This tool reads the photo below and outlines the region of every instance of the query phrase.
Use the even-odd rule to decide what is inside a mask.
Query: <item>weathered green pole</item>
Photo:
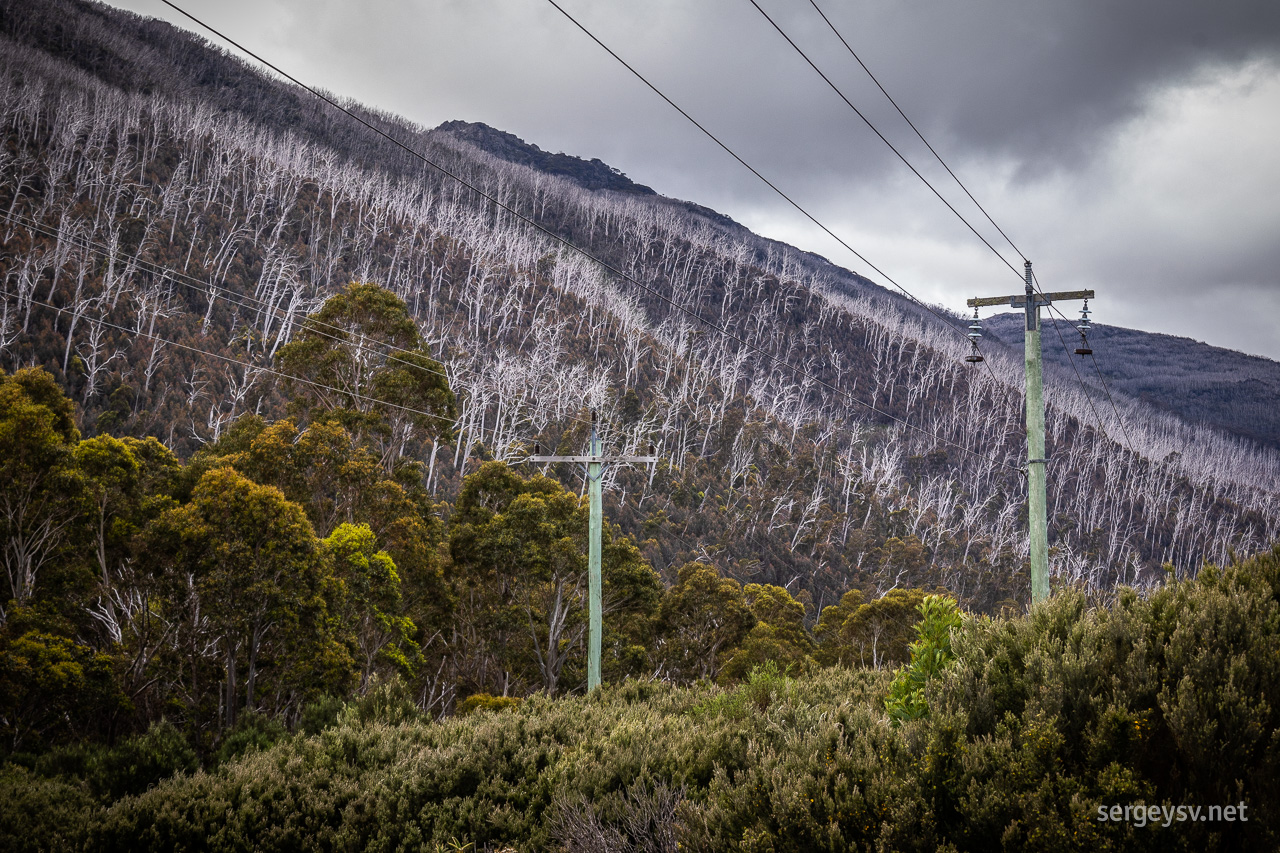
[[[523,461],[543,463],[572,462],[586,467],[589,507],[588,540],[588,599],[587,682],[588,691],[594,690],[601,682],[602,614],[602,534],[603,522],[602,499],[602,476],[607,465],[621,463],[656,463],[657,458],[652,444],[648,456],[602,456],[597,431],[597,414],[593,411],[588,455],[542,455],[539,446],[535,444],[535,453]]]
[[[1029,537],[1032,601],[1037,603],[1047,598],[1049,593],[1048,576],[1046,498],[1045,419],[1039,305],[1034,293],[1031,261],[1025,261],[1026,320],[1025,337],[1025,384],[1028,461],[1028,491]]]
[[[1093,290],[1045,293],[1035,293],[1031,261],[1025,261],[1025,293],[1008,296],[970,298],[966,303],[971,307],[1005,305],[1025,308],[1025,361],[1029,546],[1033,603],[1045,600],[1049,595],[1046,500],[1045,416],[1041,346],[1041,329],[1039,309],[1058,301],[1095,298]],[[976,364],[983,360],[974,347],[976,356],[965,360]]]
[[[601,676],[602,592],[601,559],[602,543],[602,474],[603,468],[593,412],[593,420],[587,469],[589,500],[589,575],[588,579],[589,609],[587,686],[589,692],[600,686]]]

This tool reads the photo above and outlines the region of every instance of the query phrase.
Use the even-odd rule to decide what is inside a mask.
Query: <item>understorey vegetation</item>
[[[292,369],[293,414],[275,423],[247,415],[184,464],[156,439],[81,438],[74,406],[47,372],[30,368],[0,377],[0,497],[6,606],[0,611],[0,845],[6,849],[654,850],[1035,849],[1264,849],[1277,841],[1272,813],[1280,798],[1280,550],[1139,592],[1123,588],[1107,598],[1067,586],[1024,616],[967,616],[941,591],[851,589],[817,614],[779,585],[738,583],[706,563],[688,562],[664,580],[627,536],[608,529],[604,546],[605,688],[584,696],[585,502],[552,479],[491,461],[467,476],[454,504],[436,504],[422,490],[425,466],[379,448],[445,441],[453,397],[443,380],[404,377],[399,360],[348,346],[403,326],[403,304],[375,286],[353,284],[308,322],[282,360]],[[1098,819],[1099,806],[1245,806],[1251,820],[1156,828]],[[398,389],[413,415],[400,419],[358,408],[362,384]],[[306,392],[304,378],[325,372],[346,397]]]
[[[1141,594],[1125,590],[1105,606],[1074,590],[1012,618],[967,617],[949,631],[949,661],[922,681],[919,713],[890,715],[891,672],[838,664],[791,675],[773,662],[756,667],[738,684],[680,684],[630,677],[585,697],[534,695],[522,702],[475,701],[467,714],[438,721],[421,714],[398,681],[387,681],[346,705],[311,705],[291,730],[256,719],[240,729],[234,744],[202,769],[179,733],[164,722],[113,747],[59,749],[7,763],[0,774],[0,846],[10,850],[415,850],[644,851],[705,850],[1204,851],[1275,848],[1280,839],[1280,710],[1280,555],[1280,550]],[[1237,820],[1178,822],[1098,819],[1137,806],[1233,807]],[[944,600],[925,604],[916,649],[937,643],[937,625],[951,623]]]

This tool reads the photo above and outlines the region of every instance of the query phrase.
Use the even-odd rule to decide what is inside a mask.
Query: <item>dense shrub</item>
[[[0,767],[0,849],[14,853],[45,853],[49,851],[76,849],[86,830],[86,821],[94,812],[96,804],[83,785],[60,778],[46,778],[23,767],[11,763]]]
[[[227,733],[220,744],[216,756],[217,763],[221,764],[226,763],[248,753],[269,748],[287,734],[284,726],[274,718],[253,712],[243,714],[234,728]]]
[[[198,756],[181,732],[172,724],[162,720],[152,725],[145,734],[128,738],[112,749],[104,750],[98,758],[91,783],[98,794],[110,802],[127,795],[140,794],[162,780],[179,773],[193,773],[199,766]]]
[[[884,671],[831,668],[792,678],[775,666],[758,668],[734,689],[629,681],[584,697],[528,699],[517,708],[437,722],[401,717],[390,693],[346,712],[316,735],[296,735],[207,772],[176,776],[100,811],[84,787],[11,766],[0,779],[5,832],[14,825],[40,849],[151,850],[433,850],[455,842],[475,848],[665,850],[675,838],[684,849],[792,851],[911,850],[1276,850],[1280,794],[1280,555],[1279,551],[1224,570],[1206,569],[1198,579],[1140,595],[1124,592],[1107,608],[1069,591],[1013,620],[972,619],[949,633],[955,660],[923,683],[929,714],[894,725],[884,709],[892,675]],[[1098,819],[1100,806],[1231,806],[1246,804],[1248,822],[1185,822],[1164,826]]]

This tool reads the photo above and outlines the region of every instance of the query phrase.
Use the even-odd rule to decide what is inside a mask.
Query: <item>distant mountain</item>
[[[1270,447],[1280,448],[1280,362],[1206,344],[1187,338],[1095,323],[1090,338],[1093,357],[1111,392],[1134,398],[1187,421],[1209,425]],[[1074,325],[1055,318],[1046,322],[1042,337],[1045,360],[1066,370],[1066,376],[1073,377],[1070,362],[1074,361],[1086,384],[1099,385],[1093,360],[1072,355],[1080,339]],[[984,326],[990,336],[1018,349],[1022,346],[1023,314],[1007,313],[984,319]]]
[[[642,195],[656,195],[651,188],[635,183],[620,171],[607,165],[597,158],[589,160],[562,153],[552,154],[509,133],[495,129],[483,123],[472,123],[454,120],[439,125],[436,130],[447,132],[502,160],[531,167],[548,174],[565,177],[588,190],[605,189]]]

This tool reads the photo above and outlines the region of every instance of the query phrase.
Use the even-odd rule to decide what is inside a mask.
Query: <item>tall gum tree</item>
[[[558,483],[539,474],[525,480],[501,462],[489,462],[465,479],[451,522],[449,545],[453,568],[453,580],[459,591],[459,652],[468,672],[464,675],[476,689],[490,688],[505,693],[526,683],[554,696],[562,690],[566,675],[584,676],[581,667],[585,619],[587,506]],[[631,542],[610,532],[602,554],[603,591],[611,624],[610,648],[614,671],[626,671],[638,645],[648,634],[660,594],[660,581]]]
[[[74,422],[74,408],[50,374],[38,368],[21,370],[9,377],[0,376],[0,562],[4,563],[7,585],[5,598],[15,606],[27,606],[34,596],[39,575],[67,545],[84,508],[84,486],[71,454],[80,437]],[[7,620],[7,608],[0,608],[0,625]]]
[[[228,467],[217,467],[204,474],[193,491],[190,503],[165,513],[159,520],[152,538],[176,545],[172,570],[179,586],[188,585],[190,593],[186,606],[186,630],[205,637],[205,646],[222,661],[223,683],[220,703],[223,726],[232,727],[241,709],[258,709],[260,675],[271,670],[275,695],[305,698],[302,694],[346,688],[354,668],[348,654],[344,653],[328,628],[326,590],[332,588],[326,554],[302,508],[286,499],[279,489],[254,483]],[[307,673],[307,661],[324,663],[329,672]],[[289,683],[305,673],[307,683]]]
[[[305,420],[333,420],[343,425],[358,442],[373,447],[386,470],[391,473],[403,457],[418,458],[414,451],[424,443],[450,442],[458,408],[442,365],[427,352],[416,324],[401,298],[376,284],[354,283],[328,300],[318,312],[307,317],[294,340],[279,349],[276,361],[291,378],[285,385],[295,397],[293,406]]]

